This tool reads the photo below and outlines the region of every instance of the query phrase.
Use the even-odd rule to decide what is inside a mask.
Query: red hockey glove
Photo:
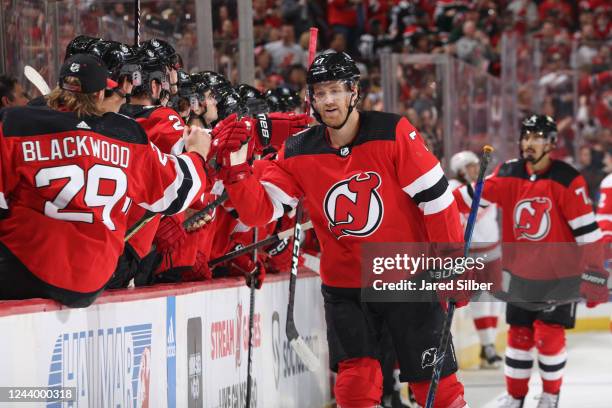
[[[259,253],[257,262],[253,262],[253,254],[245,254],[230,261],[230,275],[236,275],[236,271],[240,275],[246,276],[246,283],[250,288],[252,277],[255,277],[255,288],[260,289],[265,278],[266,272],[264,265],[264,256]]]
[[[290,239],[285,239],[266,249],[266,252],[268,256],[266,264],[266,269],[271,273],[278,273],[291,271],[293,247]]]
[[[162,218],[154,239],[154,243],[159,253],[168,253],[173,251],[181,245],[186,238],[186,233],[182,225],[183,219],[182,214],[180,215],[167,216]]]
[[[238,151],[242,146],[248,142],[251,133],[247,124],[246,119],[238,121],[236,114],[232,114],[215,126],[212,132],[212,141],[210,151],[207,158],[207,171],[213,176],[218,173],[220,169],[230,167],[230,153]]]
[[[588,270],[583,273],[580,288],[580,295],[587,300],[587,307],[592,308],[600,304],[605,303],[608,301],[609,294],[607,284],[608,276],[605,272]]]
[[[261,154],[266,147],[270,146],[278,150],[288,137],[303,130],[308,127],[310,119],[309,115],[290,113],[275,112],[273,113],[257,115],[256,119],[257,123],[253,131],[255,137],[256,135],[256,153]]]
[[[196,256],[194,264],[190,271],[183,273],[182,277],[184,282],[195,281],[200,281],[212,279],[212,272],[207,264],[209,260],[207,255],[202,251],[198,250]]]

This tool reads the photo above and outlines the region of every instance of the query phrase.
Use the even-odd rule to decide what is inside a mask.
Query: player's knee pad
[[[531,327],[511,325],[508,334],[508,346],[515,349],[524,350],[530,350],[534,345],[534,331]]]
[[[337,404],[343,408],[370,408],[379,404],[382,396],[382,384],[383,382],[382,371],[378,360],[366,357],[350,359],[340,362],[338,366],[338,373],[334,390]]]
[[[535,343],[539,353],[546,355],[555,355],[561,352],[565,347],[565,330],[563,326],[556,324],[550,324],[538,320],[534,322],[535,336]]]
[[[464,393],[463,383],[459,382],[455,374],[452,374],[445,377],[441,378],[439,383],[438,388],[434,402],[434,408],[462,408],[467,406],[467,405],[463,397]],[[420,406],[425,406],[427,395],[429,389],[430,381],[421,381],[419,382],[410,382],[409,385],[417,401]]]

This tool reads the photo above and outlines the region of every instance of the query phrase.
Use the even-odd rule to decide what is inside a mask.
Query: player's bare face
[[[537,161],[545,154],[550,150],[550,143],[542,132],[527,132],[522,135],[520,143],[521,143],[521,149],[523,157],[526,161],[533,162]]]
[[[313,89],[313,106],[317,111],[327,126],[333,127],[342,125],[347,115],[353,93],[348,89],[346,84],[340,81],[331,81],[314,84]]]

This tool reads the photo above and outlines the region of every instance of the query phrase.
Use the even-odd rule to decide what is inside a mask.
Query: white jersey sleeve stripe
[[[612,222],[612,214],[597,214],[596,217],[596,221],[598,222],[602,222],[606,221],[608,222]]]
[[[430,170],[422,175],[410,184],[402,189],[412,197],[421,192],[435,185],[440,179],[444,174],[441,167],[439,163]]]
[[[294,209],[297,205],[299,200],[298,199],[287,194],[282,189],[275,185],[267,181],[262,181],[261,183],[266,191],[267,194],[271,201],[274,208],[273,215],[271,220],[279,218],[284,214],[284,209],[283,204],[288,205]]]
[[[423,211],[424,215],[430,215],[438,213],[444,210],[450,206],[454,202],[454,197],[450,188],[447,188],[445,192],[439,197],[431,201],[427,202],[420,203],[419,206]]]
[[[4,209],[6,210],[8,209],[8,205],[7,203],[3,192],[0,192],[0,209]]]
[[[576,230],[577,229],[593,223],[595,222],[595,218],[594,213],[590,212],[581,216],[580,216],[568,221],[568,223],[572,229]]]

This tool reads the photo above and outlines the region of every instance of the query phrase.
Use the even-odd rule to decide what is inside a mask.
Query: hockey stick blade
[[[293,349],[304,364],[311,372],[315,372],[320,368],[319,360],[316,355],[312,352],[306,343],[302,338],[298,336],[297,338],[290,340],[290,344]]]
[[[24,66],[24,74],[27,79],[35,86],[42,95],[46,95],[50,94],[51,90],[45,80],[36,69],[29,65]]]

